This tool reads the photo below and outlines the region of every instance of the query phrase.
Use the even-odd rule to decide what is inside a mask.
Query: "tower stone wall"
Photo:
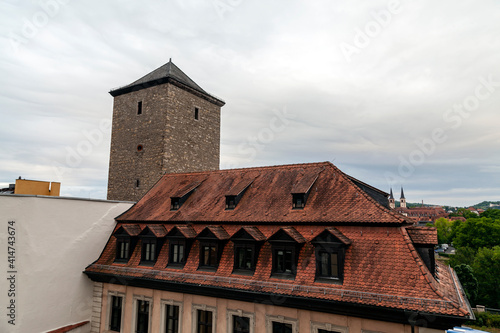
[[[207,94],[171,78],[167,75],[162,82],[154,81],[148,84],[143,84],[114,96],[112,130],[108,184],[108,200],[138,201],[159,179],[165,173],[171,173],[215,170],[219,169],[220,141],[220,110],[224,102]],[[176,66],[175,70],[183,74]]]

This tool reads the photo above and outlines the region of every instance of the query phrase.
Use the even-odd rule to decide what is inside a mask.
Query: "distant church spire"
[[[391,186],[390,192],[389,203],[389,207],[392,209],[396,208],[395,207],[395,200],[393,194],[392,188]]]
[[[404,194],[402,186],[401,189],[401,193],[400,202],[400,206],[401,208],[405,208],[407,207],[406,204],[406,200]]]

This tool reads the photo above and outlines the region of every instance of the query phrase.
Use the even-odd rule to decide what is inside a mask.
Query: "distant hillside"
[[[483,201],[483,202],[473,205],[474,208],[479,209],[486,209],[490,208],[490,204],[494,204],[495,205],[500,206],[500,201]]]

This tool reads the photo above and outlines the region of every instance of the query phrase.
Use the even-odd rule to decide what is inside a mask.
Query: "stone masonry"
[[[107,200],[138,201],[159,179],[164,173],[194,172],[198,171],[217,170],[219,166],[220,142],[220,109],[224,102],[208,94],[195,89],[174,79],[166,78],[164,82],[143,85],[131,91],[114,96],[113,116]],[[198,109],[198,119],[195,119],[195,109]],[[141,111],[139,115],[139,102],[141,102]]]

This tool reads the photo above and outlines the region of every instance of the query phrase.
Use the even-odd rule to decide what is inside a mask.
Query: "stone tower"
[[[129,85],[110,91],[114,101],[107,199],[114,200],[137,201],[155,184],[164,173],[171,173],[215,170],[219,169],[220,137],[220,111],[225,102],[209,94],[186,75],[171,61]]]
[[[404,194],[402,186],[401,188],[400,205],[401,208],[405,208],[407,207],[406,202],[406,200]]]

